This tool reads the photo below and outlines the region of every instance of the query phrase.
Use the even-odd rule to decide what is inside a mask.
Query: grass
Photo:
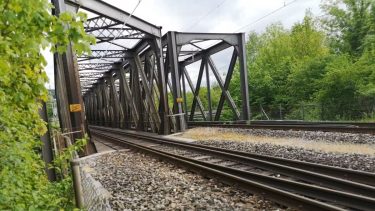
[[[353,154],[353,153],[370,155],[371,156],[375,156],[375,145],[367,144],[340,143],[336,143],[321,141],[310,141],[299,138],[272,137],[262,136],[257,136],[249,134],[241,134],[233,132],[227,131],[221,131],[217,128],[194,128],[187,131],[181,135],[181,137],[194,139],[198,141],[228,141],[249,142],[257,144],[264,144],[264,143],[276,145],[294,147],[298,148],[299,147],[312,150],[325,152],[344,153],[348,153]]]

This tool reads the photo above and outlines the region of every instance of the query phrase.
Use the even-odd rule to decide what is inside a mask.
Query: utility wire
[[[233,32],[234,33],[238,32],[243,29],[256,23],[273,14],[285,8],[298,1],[299,0],[294,0],[286,4],[284,1],[284,5],[278,8],[277,9],[272,11],[250,23],[243,26]],[[224,0],[217,6],[213,10],[219,7],[226,1]],[[192,62],[194,59],[194,57],[197,52],[195,52],[192,57]],[[210,11],[211,13],[212,11],[212,10]],[[207,15],[206,13],[205,17]],[[201,20],[200,18],[199,22]]]
[[[133,15],[133,14],[138,7],[142,1],[143,0],[138,0],[138,2],[130,14],[124,18],[124,20],[120,30],[120,34],[119,32],[111,41],[106,41],[110,43],[117,39],[121,34],[121,32],[124,28],[126,25],[126,24],[130,19]],[[104,55],[106,55],[107,54],[109,49],[109,45],[108,44],[105,52],[99,59],[102,60],[108,61],[104,59],[103,60]]]
[[[265,18],[267,18],[267,17],[272,15],[277,12],[285,8],[298,1],[299,0],[294,0],[288,3],[284,3],[284,5],[280,7],[275,10],[272,11],[250,23],[244,26],[243,26],[233,32],[238,32],[256,23],[257,23]]]
[[[223,0],[208,12],[202,16],[195,22],[188,27],[183,30],[183,31],[187,31],[191,29],[192,28],[193,28],[200,22],[214,11],[219,8],[224,4],[226,0]]]

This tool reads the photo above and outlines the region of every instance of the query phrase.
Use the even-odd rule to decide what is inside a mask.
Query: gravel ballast
[[[367,155],[357,154],[326,153],[302,148],[289,147],[270,144],[258,144],[247,142],[221,141],[198,141],[195,143],[211,146],[234,150],[260,154],[264,155],[273,156],[316,163],[339,167],[372,172],[375,172],[375,158]]]
[[[257,129],[244,129],[222,128],[218,128],[219,131],[228,132],[234,132],[242,134],[249,134],[259,136],[273,137],[288,138],[299,138],[303,139],[307,141],[322,141],[334,143],[344,143],[367,144],[375,144],[375,136],[370,134],[346,133],[333,132],[311,131],[305,131],[283,130]]]
[[[356,146],[360,145],[373,148],[375,145],[374,135],[366,134],[337,133],[329,132],[297,131],[264,130],[266,129],[243,129],[221,128],[215,128],[213,129],[207,128],[207,131],[217,130],[211,133],[218,135],[207,135],[207,137],[198,137],[196,143],[206,145],[228,149],[279,157],[291,159],[311,162],[333,166],[371,172],[375,172],[375,154],[357,153],[342,153],[310,149],[302,147],[293,146],[293,143],[299,142],[297,146],[301,146],[300,142],[308,143],[317,142],[322,144],[327,143],[333,148],[342,146],[342,144],[348,143]],[[277,139],[275,139],[272,143],[251,141],[251,139],[260,136],[267,140],[267,137],[271,138],[283,138],[284,140],[290,138],[292,143],[288,145],[284,145],[278,144]],[[226,135],[226,132],[233,134],[250,135],[249,140],[243,141],[235,141],[227,140],[231,138],[229,137],[222,138]],[[201,129],[200,134],[207,134],[202,127]],[[189,131],[182,137],[189,138]],[[196,138],[198,135],[194,134]]]
[[[282,210],[277,204],[226,185],[211,179],[208,179],[194,173],[179,168],[171,164],[165,163],[146,155],[133,152],[118,151],[107,155],[103,155],[90,164],[90,167],[94,169],[92,175],[96,179],[111,193],[111,198],[110,202],[113,209],[118,210]]]

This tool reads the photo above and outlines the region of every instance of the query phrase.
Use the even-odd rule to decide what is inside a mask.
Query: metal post
[[[77,207],[81,209],[84,207],[84,203],[82,186],[81,181],[80,169],[79,162],[75,160],[74,160],[70,162],[72,171],[73,186],[75,194],[75,199]]]
[[[153,49],[155,53],[157,67],[158,85],[160,95],[159,102],[159,114],[161,121],[161,123],[159,133],[162,134],[170,134],[170,127],[168,114],[169,110],[168,99],[166,79],[166,76],[163,58],[162,46],[160,37],[153,39],[150,43],[150,44]]]
[[[210,84],[209,69],[207,56],[204,61],[205,61],[206,77],[207,93],[208,109],[208,121],[212,121],[212,113],[211,96],[211,89]]]
[[[250,120],[250,114],[249,97],[248,84],[247,65],[246,58],[245,33],[242,33],[238,34],[238,55],[239,59],[240,75],[240,85],[241,89],[242,105],[242,120]]]
[[[188,111],[187,104],[186,87],[184,69],[184,67],[180,66],[179,65],[180,74],[182,82],[183,98],[184,103],[184,107],[183,112],[186,114],[184,114],[186,121],[188,118]]]
[[[60,81],[63,77],[65,80],[65,86],[59,86],[59,92],[57,92],[57,98],[62,98],[61,100],[66,102],[60,103],[65,107],[59,107],[60,116],[65,123],[61,126],[67,126],[66,130],[74,131],[79,130],[83,132],[72,135],[73,140],[78,138],[82,138],[85,133],[86,123],[84,119],[83,108],[83,99],[82,101],[80,82],[78,74],[78,68],[76,58],[72,48],[71,44],[69,44],[65,53],[61,55],[62,54],[55,53],[55,63],[59,63],[56,65],[55,74],[59,75]],[[58,16],[61,13],[67,11],[66,5],[64,0],[52,0],[54,5],[54,14]],[[83,150],[90,154],[95,152],[92,143],[89,142],[86,146],[86,150]],[[69,119],[67,114],[71,114]],[[65,92],[66,96],[64,97],[65,94],[61,94]],[[66,122],[69,121],[70,125]]]
[[[50,137],[50,132],[48,126],[47,128],[47,132],[40,138],[43,144],[42,145],[42,157],[46,165],[45,164],[45,169],[47,176],[50,181],[56,181],[56,174],[54,169],[49,167],[53,160],[53,155]],[[46,104],[45,102],[42,102],[42,107],[43,108],[39,109],[39,114],[42,119],[46,122],[48,123],[47,111]]]
[[[176,43],[176,36],[175,32],[168,32],[168,50],[169,64],[171,73],[172,83],[172,90],[174,98],[173,100],[174,104],[174,114],[182,114],[182,101],[179,99],[182,99],[181,93],[180,80],[179,74],[178,55],[178,51]],[[176,118],[177,130],[180,131],[184,131],[185,129],[185,123],[184,116],[182,115],[178,115],[174,118]],[[176,132],[178,131],[173,131]]]
[[[144,108],[142,99],[142,95],[140,83],[139,72],[138,68],[136,64],[134,56],[132,57],[130,61],[131,81],[132,96],[135,102],[135,106],[137,107],[138,111],[138,118],[137,129],[140,130],[145,130],[144,121]]]
[[[194,96],[192,104],[191,111],[189,119],[191,121],[193,121],[195,109],[196,107],[197,101],[199,94],[201,83],[202,78],[204,70],[204,63],[205,65],[204,57],[201,61],[200,70],[199,70],[197,82],[194,94]]]

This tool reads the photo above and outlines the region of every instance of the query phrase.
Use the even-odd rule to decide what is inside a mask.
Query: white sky
[[[214,32],[232,33],[233,32],[247,32],[251,31],[262,32],[270,23],[281,22],[286,28],[290,28],[294,23],[302,20],[306,10],[310,9],[314,15],[320,15],[321,12],[319,6],[322,0],[226,0],[142,0],[140,4],[133,14],[155,25],[163,26],[163,34],[169,31]],[[139,0],[104,0],[117,7],[130,13],[135,7]],[[45,69],[50,79],[49,83],[45,86],[54,88],[53,67],[53,58],[47,49],[44,54],[48,64]],[[273,14],[254,23],[258,19],[285,5],[286,6]]]

